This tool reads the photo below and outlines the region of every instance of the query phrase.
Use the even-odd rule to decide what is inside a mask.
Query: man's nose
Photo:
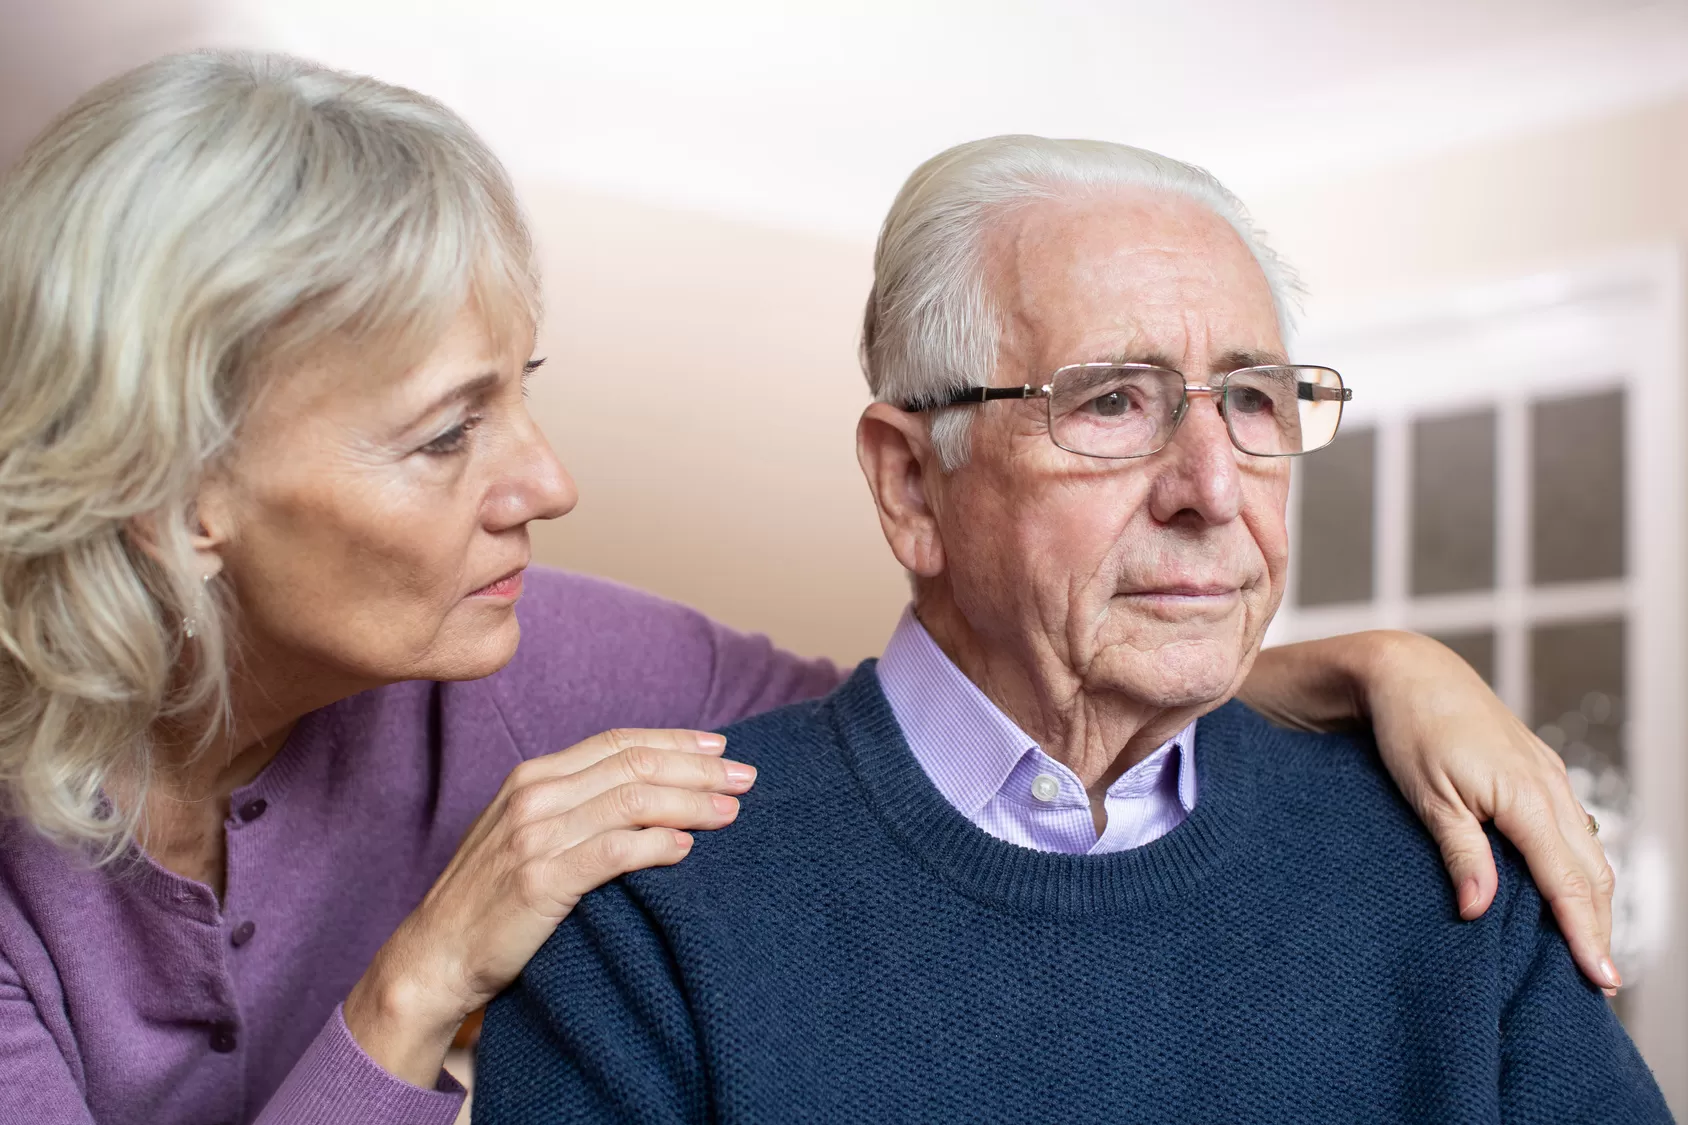
[[[1160,523],[1173,523],[1183,519],[1195,519],[1207,525],[1221,524],[1236,518],[1240,512],[1241,484],[1237,451],[1232,442],[1216,395],[1191,393],[1185,416],[1170,444],[1156,457],[1158,471],[1150,495],[1150,513]]]
[[[498,478],[488,494],[483,515],[489,531],[503,531],[532,521],[559,518],[573,509],[579,499],[575,483],[536,424],[529,418],[523,418],[515,428],[512,441],[498,468]]]

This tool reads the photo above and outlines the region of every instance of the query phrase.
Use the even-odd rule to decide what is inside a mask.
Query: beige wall
[[[853,455],[853,424],[868,396],[854,356],[856,327],[870,276],[871,247],[528,186],[524,191],[544,250],[550,316],[540,346],[549,361],[533,385],[533,406],[580,486],[582,503],[568,518],[534,530],[540,560],[605,574],[690,602],[739,627],[761,631],[800,651],[851,660],[877,653],[907,592],[901,573],[888,555]]]
[[[166,51],[177,50],[215,40],[216,0],[0,0],[0,168],[4,166],[45,123],[93,84]]]
[[[1688,238],[1688,97],[1609,118],[1584,122],[1542,134],[1489,143],[1479,148],[1250,201],[1259,221],[1310,283],[1315,301],[1424,291],[1475,280],[1498,279],[1563,268],[1617,249]]]
[[[611,575],[693,604],[739,627],[763,631],[797,650],[851,660],[877,652],[907,591],[878,530],[852,451],[852,428],[866,395],[853,355],[858,319],[869,278],[871,245],[757,227],[527,185],[525,191],[544,249],[551,317],[542,344],[552,361],[535,388],[535,407],[582,488],[577,513],[535,532],[538,556],[545,561]],[[1616,248],[1688,237],[1688,99],[1250,202],[1277,245],[1302,269],[1317,302],[1423,292],[1464,282],[1562,267]]]

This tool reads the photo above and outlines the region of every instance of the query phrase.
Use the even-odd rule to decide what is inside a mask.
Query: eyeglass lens
[[[1185,403],[1184,377],[1176,371],[1142,365],[1085,364],[1059,369],[1052,382],[1049,403],[1051,435],[1059,447],[1088,456],[1119,458],[1146,456],[1166,446],[1177,426]],[[1342,413],[1342,381],[1337,372],[1328,368],[1279,366],[1251,368],[1232,373],[1225,381],[1221,409],[1234,445],[1243,452],[1263,456],[1292,456],[1327,446],[1334,438]]]

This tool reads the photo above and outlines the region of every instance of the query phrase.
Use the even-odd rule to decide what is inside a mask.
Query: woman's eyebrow
[[[502,380],[498,372],[486,372],[469,379],[444,393],[415,415],[417,421],[424,419],[449,405],[466,400],[477,398],[495,387]]]

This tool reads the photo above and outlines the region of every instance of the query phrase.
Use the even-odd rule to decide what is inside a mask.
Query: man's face
[[[1059,449],[1048,437],[1045,400],[1013,400],[975,408],[969,463],[931,486],[947,575],[957,607],[981,640],[1031,666],[1071,674],[1082,692],[1118,693],[1157,709],[1223,702],[1241,683],[1281,598],[1286,571],[1288,461],[1247,456],[1233,447],[1214,398],[1194,396],[1171,444],[1152,456],[1125,461],[1088,458]],[[1153,363],[1179,370],[1189,383],[1206,383],[1238,367],[1285,361],[1271,293],[1257,262],[1227,222],[1195,203],[1174,195],[1126,189],[1106,194],[1037,203],[1008,220],[988,249],[989,276],[1005,319],[997,385],[1043,384],[1059,366],[1096,361]]]

